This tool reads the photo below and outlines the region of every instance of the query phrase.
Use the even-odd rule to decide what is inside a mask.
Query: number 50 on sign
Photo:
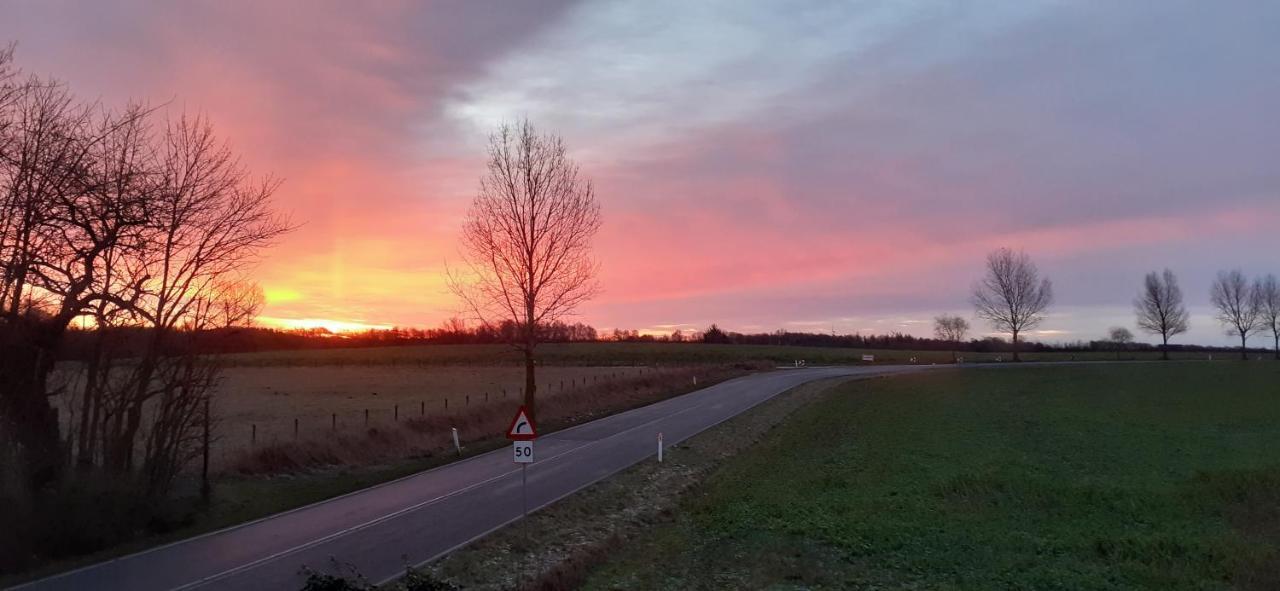
[[[516,463],[526,464],[534,462],[534,443],[531,441],[516,441],[512,448],[516,450]]]
[[[514,461],[517,463],[532,463],[534,459],[533,441],[515,441],[513,445],[514,453]]]

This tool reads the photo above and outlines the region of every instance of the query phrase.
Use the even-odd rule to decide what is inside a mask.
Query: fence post
[[[369,423],[369,409],[366,408],[365,410],[364,408],[365,426],[367,427]]]
[[[336,431],[336,413],[332,413],[331,418],[331,429]]]
[[[256,423],[251,425],[251,447],[256,446]]]
[[[425,417],[425,401],[421,401],[420,404],[420,415]]]
[[[398,409],[398,405],[397,403],[394,407],[394,421],[398,422],[398,414],[399,416]]]
[[[470,397],[468,393],[465,397],[464,406],[468,406],[469,408],[469,401]]]
[[[294,436],[295,440],[297,440],[299,435],[299,419],[295,416],[294,423]]]
[[[446,396],[444,399],[444,408],[447,412],[448,408],[448,399]]]

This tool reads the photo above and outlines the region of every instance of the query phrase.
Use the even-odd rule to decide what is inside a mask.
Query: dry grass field
[[[515,366],[371,365],[269,366],[234,366],[224,369],[213,408],[217,422],[212,458],[215,466],[223,466],[243,449],[287,441],[322,438],[334,433],[355,434],[415,418],[464,415],[494,405],[513,407],[519,401],[524,379],[523,368]],[[538,368],[540,400],[554,399],[559,394],[588,386],[673,370],[635,367],[551,367]],[[59,398],[60,415],[64,421],[75,421],[77,405],[74,395]]]
[[[520,401],[512,390],[505,400],[492,395],[488,403],[472,401],[469,406],[451,406],[448,411],[422,413],[420,406],[414,413],[384,413],[382,420],[375,420],[371,414],[369,426],[364,427],[363,410],[358,410],[358,424],[349,427],[331,424],[315,431],[300,434],[298,438],[277,436],[264,441],[261,437],[253,447],[223,445],[229,456],[223,465],[226,471],[242,475],[297,473],[319,468],[342,466],[370,466],[407,459],[432,457],[442,452],[452,456],[451,430],[456,429],[461,445],[470,451],[473,443],[483,448],[504,440],[501,436]],[[551,384],[546,395],[540,395],[538,410],[540,430],[545,433],[680,394],[762,368],[758,366],[737,365],[650,369],[634,368],[629,371],[565,379],[563,389],[557,381]]]
[[[250,445],[255,424],[258,444],[294,439],[294,419],[298,419],[298,438],[321,437],[334,430],[348,431],[387,425],[412,418],[456,415],[494,405],[511,406],[518,404],[524,381],[523,368],[511,366],[484,367],[470,366],[375,366],[235,367],[226,369],[217,400],[220,440],[218,454],[225,454]],[[650,368],[546,367],[538,371],[539,391],[543,400],[585,385],[635,377],[656,371]]]

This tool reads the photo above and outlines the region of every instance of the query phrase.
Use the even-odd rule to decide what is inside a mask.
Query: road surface
[[[370,581],[382,582],[402,575],[406,564],[419,564],[439,557],[522,517],[521,467],[513,462],[511,449],[505,448],[291,511],[32,582],[15,588],[34,591],[95,589],[101,591],[183,589],[300,589],[303,579],[299,572],[304,565],[328,571],[333,559],[352,565]],[[827,377],[889,374],[923,369],[928,366],[871,366],[798,369],[751,375],[540,437],[536,443],[536,462],[528,466],[527,505],[532,512],[656,454],[656,434],[663,433],[666,445],[673,445],[800,384]]]

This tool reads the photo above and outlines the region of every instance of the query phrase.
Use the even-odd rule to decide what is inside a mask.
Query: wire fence
[[[523,399],[523,388],[505,387],[476,393],[465,393],[442,396],[425,396],[418,400],[403,399],[385,404],[330,412],[320,415],[313,411],[295,416],[281,416],[258,420],[224,420],[219,430],[220,456],[248,447],[321,437],[327,434],[356,432],[391,427],[410,420],[456,416],[497,406],[507,406],[514,410]],[[568,378],[539,384],[537,392],[541,396],[552,398],[564,393],[601,384],[619,383],[643,377],[654,377],[675,370],[671,368],[641,367],[634,370]]]

